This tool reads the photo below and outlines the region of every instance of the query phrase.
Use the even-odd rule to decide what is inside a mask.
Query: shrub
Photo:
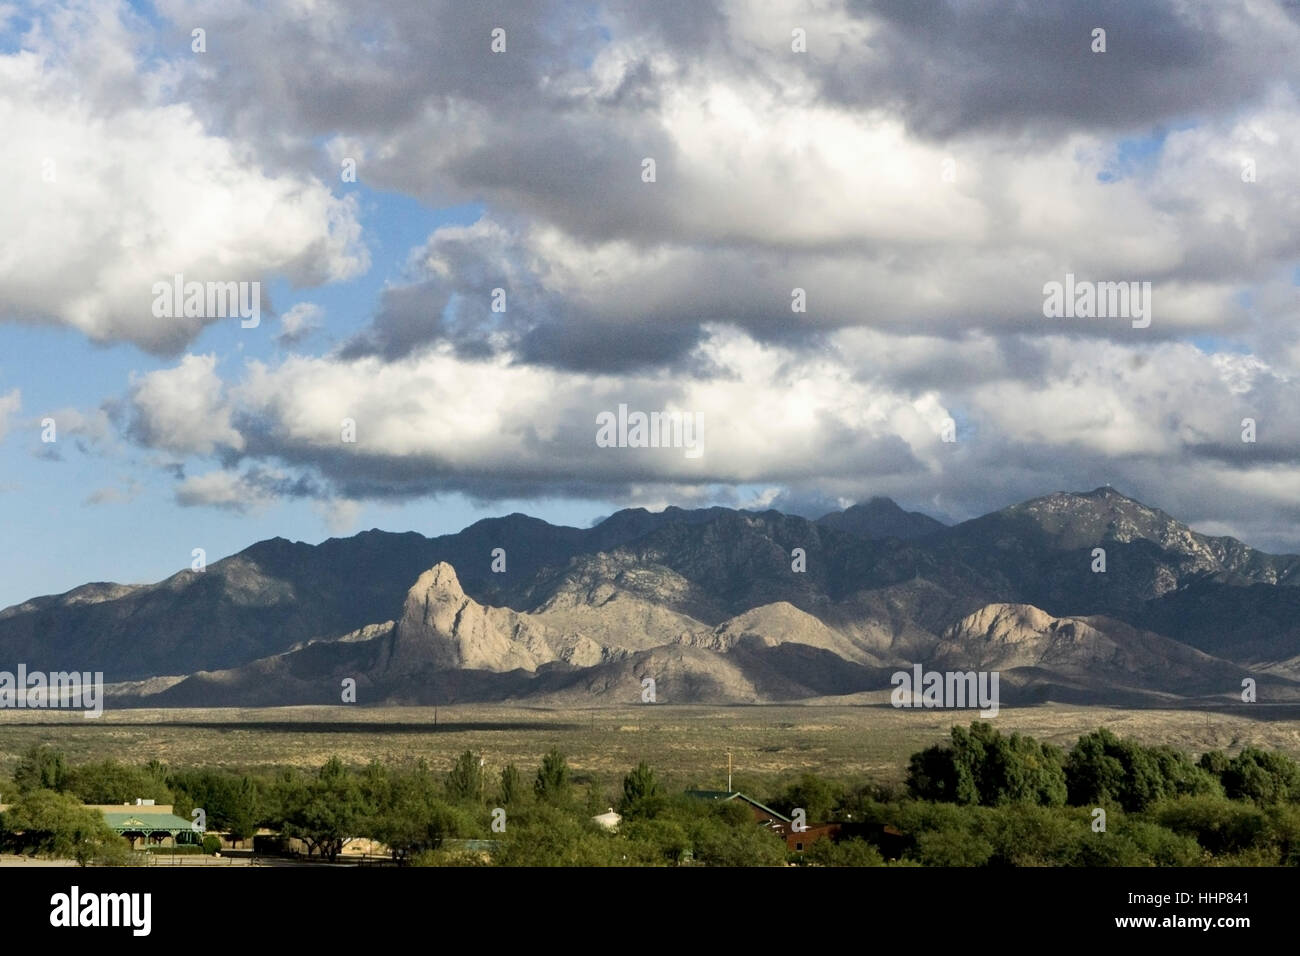
[[[989,842],[993,851],[989,860],[989,865],[1012,866],[1068,865],[1078,853],[1080,841],[1091,834],[1088,822],[1075,811],[1053,808],[1025,806],[998,807],[981,815],[976,821],[976,832]]]
[[[1153,817],[1156,823],[1176,833],[1193,837],[1200,846],[1216,856],[1227,853],[1236,853],[1268,844],[1270,836],[1267,817],[1263,811],[1253,805],[1234,802],[1220,797],[1202,796],[1178,797],[1153,807]]]
[[[994,852],[994,847],[985,839],[971,832],[958,830],[937,830],[923,833],[917,837],[916,845],[910,855],[923,865],[949,867],[973,867],[986,865]]]
[[[802,855],[803,861],[809,864],[825,866],[848,867],[882,866],[884,861],[878,850],[865,840],[854,838],[836,841],[824,837],[812,843]]]

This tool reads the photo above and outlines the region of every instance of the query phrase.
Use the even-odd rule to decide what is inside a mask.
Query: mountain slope
[[[1240,667],[1155,634],[1143,632],[1107,618],[1056,618],[1030,605],[990,604],[946,629],[932,657],[938,669],[999,671],[1008,672],[1026,667],[1099,692],[1127,687],[1178,694],[1224,694],[1240,689],[1242,677],[1251,676]]]
[[[889,498],[873,497],[866,502],[853,505],[843,511],[830,513],[818,519],[816,524],[868,538],[896,538],[907,541],[928,537],[944,530],[947,525],[919,512],[907,512]]]
[[[93,584],[0,611],[0,659],[42,670],[102,670],[110,682],[132,682],[174,700],[336,698],[338,682],[350,676],[379,699],[497,699],[582,694],[584,676],[624,688],[645,661],[676,661],[684,687],[712,688],[728,700],[779,699],[878,687],[879,671],[931,661],[1009,670],[1009,686],[1060,687],[1096,695],[1121,685],[1136,693],[1209,693],[1250,667],[1289,676],[1300,650],[1300,557],[1259,552],[1233,539],[1201,535],[1166,514],[1105,487],[1085,493],[1052,493],[949,528],[911,515],[882,498],[820,520],[723,508],[620,511],[589,529],[557,527],[521,514],[486,520],[442,538],[372,531],[314,546],[272,538],[196,572],[184,571],[152,586]],[[1105,572],[1094,571],[1095,548],[1105,550]],[[1001,630],[975,627],[988,613]],[[505,568],[492,559],[503,548]]]
[[[153,585],[90,584],[59,595],[39,597],[0,611],[0,660],[23,661],[41,670],[102,670],[110,682],[231,667],[280,652],[306,641],[340,635],[395,616],[415,578],[441,560],[453,565],[466,589],[488,603],[515,606],[511,597],[527,586],[543,565],[565,565],[573,556],[611,548],[666,523],[707,520],[708,512],[686,512],[676,508],[657,515],[637,509],[616,514],[592,529],[561,528],[521,514],[480,521],[458,533],[430,539],[414,532],[394,533],[373,530],[313,545],[277,538],[259,542],[237,554],[209,564],[203,572],[185,570]],[[493,548],[507,548],[507,574],[491,571]]]

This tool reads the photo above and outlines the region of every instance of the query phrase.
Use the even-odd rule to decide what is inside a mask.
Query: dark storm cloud
[[[280,436],[247,432],[249,457],[267,457],[300,468],[317,477],[290,479],[255,468],[244,481],[264,493],[285,497],[323,499],[335,497],[399,501],[447,493],[461,493],[485,502],[507,499],[520,500],[565,497],[615,501],[627,499],[637,491],[658,486],[675,498],[693,494],[704,500],[738,505],[741,501],[727,488],[735,483],[720,461],[717,471],[700,471],[694,492],[682,489],[676,482],[643,477],[620,453],[595,449],[585,420],[582,427],[541,449],[546,457],[536,454],[541,440],[518,436],[521,448],[517,463],[479,468],[451,464],[427,458],[357,452],[342,448],[287,442]],[[919,475],[923,468],[906,444],[894,435],[871,438],[845,433],[836,464],[827,472],[831,478],[860,480],[904,474]],[[797,484],[822,480],[825,462],[809,461],[786,467],[778,478]],[[564,469],[555,467],[560,460],[569,463]]]
[[[449,289],[436,282],[422,282],[417,284],[386,289],[382,294],[379,309],[370,326],[343,345],[339,356],[345,360],[371,355],[378,355],[389,361],[399,360],[419,348],[450,335],[452,331],[446,327],[442,317],[450,295]]]
[[[1037,128],[1057,133],[1085,128],[1125,130],[1165,123],[1203,112],[1234,111],[1283,79],[1293,83],[1300,74],[1295,51],[1269,28],[1270,5],[1202,4],[1162,0],[1140,3],[1106,0],[1083,4],[1067,0],[1037,0],[1031,3],[984,3],[956,0],[850,0],[849,9],[878,30],[861,58],[840,56],[819,69],[825,93],[843,104],[896,107],[918,133],[939,138],[983,130],[1013,133]],[[1092,53],[1093,28],[1105,29],[1106,53]]]
[[[577,370],[599,370],[612,373],[665,366],[675,366],[700,340],[703,331],[697,326],[664,324],[647,315],[645,321],[628,326],[594,319],[580,323],[570,321],[541,324],[529,330],[519,342],[518,355],[521,361]]]
[[[200,12],[208,34],[209,55],[223,64],[217,88],[209,78],[195,79],[192,94],[226,104],[229,116],[259,116],[300,125],[310,134],[346,129],[360,133],[390,130],[415,119],[431,104],[452,96],[502,105],[537,98],[540,77],[579,65],[586,51],[601,40],[596,24],[575,7],[550,0],[483,0],[470,4],[446,0],[396,0],[378,7],[332,4],[293,12],[273,9],[251,19],[236,9],[223,18],[221,11],[185,3],[161,4],[188,41],[189,21]],[[494,28],[505,30],[506,53],[494,54],[489,48]]]
[[[445,171],[460,186],[526,214],[544,217],[579,238],[596,239],[620,236],[648,245],[676,234],[674,205],[664,192],[673,182],[676,148],[665,130],[642,119],[592,113],[580,115],[530,115],[501,130],[502,137],[455,156]],[[642,180],[642,161],[647,158],[654,159],[656,182],[648,183]]]

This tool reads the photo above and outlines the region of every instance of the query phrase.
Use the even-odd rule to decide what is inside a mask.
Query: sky
[[[90,581],[148,582],[274,536],[313,542],[374,527],[438,535],[514,510],[581,527],[621,507],[730,505],[817,515],[878,494],[952,522],[1045,493],[1110,485],[1205,531],[1300,553],[1300,229],[1300,4],[1273,0],[980,4],[957,0],[696,0],[665,3],[395,0],[378,10],[334,0],[0,3],[0,353],[0,607]],[[620,407],[694,416],[703,449],[609,447],[596,439],[598,418]],[[160,304],[158,289],[182,282],[256,284],[260,318]],[[1047,314],[1050,285],[1124,283],[1135,295],[1123,315]]]

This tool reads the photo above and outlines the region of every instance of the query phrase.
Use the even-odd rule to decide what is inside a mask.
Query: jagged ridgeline
[[[653,678],[660,703],[818,700],[875,702],[887,699],[890,674],[901,667],[999,670],[1004,703],[1047,700],[1158,705],[1174,699],[1233,697],[1246,676],[1256,680],[1262,700],[1300,700],[1300,556],[1264,554],[1232,538],[1202,536],[1162,512],[1103,487],[1092,492],[1051,494],[951,527],[880,498],[813,521],[779,513],[711,509],[624,510],[588,529],[559,527],[519,514],[479,522],[458,533],[435,538],[371,531],[314,546],[273,538],[210,565],[146,586],[95,583],[0,611],[0,656],[46,670],[104,671],[114,705],[264,705],[338,702],[341,679],[355,679],[360,702],[419,703],[518,700],[552,703],[636,703],[645,677]]]

